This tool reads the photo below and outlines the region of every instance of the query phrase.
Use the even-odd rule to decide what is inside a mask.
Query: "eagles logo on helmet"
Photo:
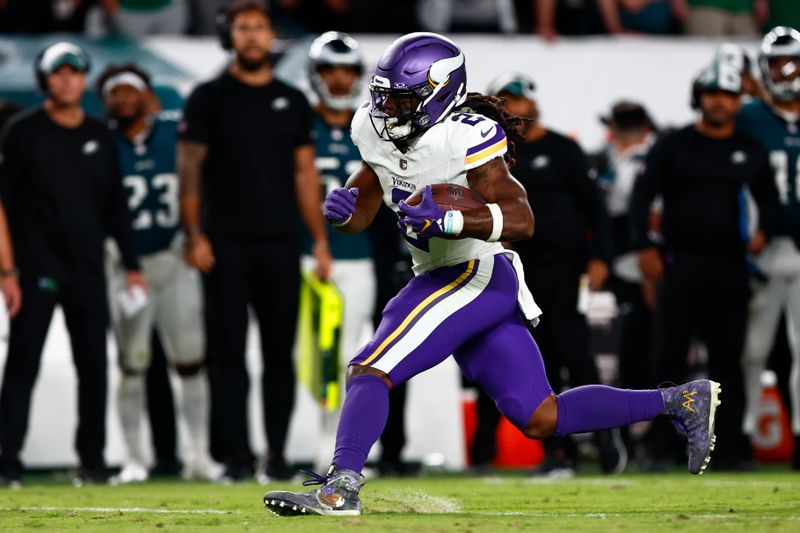
[[[358,42],[347,33],[333,31],[329,31],[316,38],[311,45],[309,51],[309,78],[312,89],[324,104],[331,109],[342,110],[355,108],[360,91],[364,65]],[[354,68],[358,74],[348,94],[338,96],[331,93],[326,83],[319,74],[320,67],[342,66]]]
[[[693,109],[699,110],[701,106],[701,97],[702,93],[710,91],[724,91],[737,94],[741,94],[742,88],[742,79],[740,71],[730,64],[726,63],[715,62],[710,66],[703,70],[694,81],[692,86],[691,105]]]
[[[800,99],[800,32],[792,28],[784,26],[778,26],[765,35],[762,41],[758,62],[764,84],[772,97],[780,101],[789,101]]]

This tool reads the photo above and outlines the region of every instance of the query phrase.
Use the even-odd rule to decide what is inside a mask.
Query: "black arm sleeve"
[[[112,185],[110,189],[109,206],[109,221],[110,233],[116,242],[120,251],[123,265],[127,271],[135,271],[140,269],[135,243],[131,214],[129,208],[120,167],[115,149],[110,159],[112,163],[109,169],[109,174],[112,180]]]
[[[644,171],[637,176],[630,201],[631,234],[632,246],[636,251],[654,245],[649,236],[649,223],[650,207],[656,195],[662,192],[665,166],[667,159],[665,142],[661,140],[653,146],[646,157]]]
[[[759,228],[768,238],[772,235],[775,229],[779,208],[779,196],[774,178],[774,171],[766,153],[764,152],[758,174],[749,186],[752,195],[758,207],[758,224]]]
[[[571,183],[570,187],[576,196],[576,201],[586,215],[589,237],[589,255],[591,259],[600,259],[607,263],[611,260],[612,250],[611,228],[607,210],[588,158],[579,146],[575,145],[575,152],[572,156],[573,162],[569,176]]]

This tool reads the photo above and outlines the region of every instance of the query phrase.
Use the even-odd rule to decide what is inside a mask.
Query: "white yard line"
[[[595,518],[599,519],[614,518],[622,518],[634,516],[636,514],[618,513],[566,513],[544,512],[491,512],[487,511],[481,512],[463,511],[458,514],[486,516],[511,517],[558,518]],[[685,519],[724,520],[759,519],[769,521],[777,521],[786,520],[795,521],[800,520],[800,516],[779,517],[769,516],[763,516],[759,517],[745,514],[734,513],[726,514],[694,514],[684,513]]]
[[[608,517],[621,517],[621,514],[595,513],[563,513],[541,512],[476,512],[466,511],[461,514],[487,516],[530,517],[553,518],[557,517],[584,518],[592,518],[605,519]]]
[[[116,513],[114,512],[129,513],[162,514],[192,514],[217,515],[238,514],[240,511],[230,511],[214,509],[177,509],[141,508],[137,507],[129,508],[99,507],[66,507],[44,506],[23,506],[15,508],[11,507],[0,508],[0,511],[53,511],[76,512],[101,512]]]

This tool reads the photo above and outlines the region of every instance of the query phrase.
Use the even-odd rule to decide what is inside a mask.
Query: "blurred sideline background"
[[[679,37],[617,37],[563,38],[550,45],[533,36],[476,35],[462,34],[457,37],[466,54],[470,91],[484,91],[490,80],[503,71],[516,70],[529,74],[537,83],[537,95],[544,125],[574,137],[586,151],[596,151],[603,145],[605,128],[597,117],[607,112],[610,102],[628,98],[643,102],[661,128],[686,123],[695,117],[689,105],[691,81],[713,54],[720,40]],[[214,37],[153,37],[137,40],[122,38],[91,40],[70,34],[52,34],[41,37],[0,35],[0,97],[28,106],[42,98],[35,88],[32,64],[36,53],[50,43],[65,39],[85,47],[94,61],[89,86],[109,62],[133,61],[152,73],[164,109],[179,113],[186,95],[197,82],[216,76],[229,59]],[[77,465],[72,439],[76,421],[76,381],[63,316],[57,311],[46,342],[40,374],[34,393],[30,428],[22,459],[30,468]],[[448,470],[466,466],[460,374],[452,359],[414,379],[410,385],[406,422],[409,442],[403,454],[406,460],[438,463]],[[318,424],[303,424],[304,420],[315,419],[318,408],[305,388],[300,386],[287,449],[289,462],[310,462],[316,448]],[[313,102],[313,97],[307,86],[306,56],[312,36],[278,43],[277,76],[303,89]],[[109,333],[109,396],[106,459],[110,465],[120,464],[124,453],[113,393],[119,378],[116,365],[116,347]],[[249,415],[253,447],[264,449],[259,379],[251,380]],[[616,310],[610,293],[595,294],[591,316],[599,337],[603,337]],[[354,35],[361,44],[369,73],[382,51],[397,35]],[[257,329],[252,323],[248,337],[248,361],[251,376],[259,376],[261,369]],[[0,306],[0,373],[4,364],[8,329],[4,306]],[[614,373],[614,358],[602,355],[601,342],[594,351],[600,354],[601,372]],[[102,108],[95,94],[86,95],[86,109],[99,117]],[[757,41],[738,41],[754,55]]]

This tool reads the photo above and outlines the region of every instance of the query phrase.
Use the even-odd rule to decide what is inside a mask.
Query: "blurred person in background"
[[[183,243],[178,206],[178,179],[175,166],[178,123],[152,112],[154,96],[149,74],[132,64],[109,66],[97,79],[97,92],[102,98],[115,133],[124,185],[127,192],[137,250],[150,291],[149,298],[134,309],[127,309],[118,297],[124,278],[117,250],[110,245],[106,257],[112,319],[119,349],[119,366],[122,374],[117,394],[117,409],[127,449],[127,457],[116,481],[124,483],[145,481],[148,477],[142,445],[142,418],[145,411],[145,376],[151,361],[151,339],[153,328],[157,329],[168,360],[180,378],[180,408],[191,439],[183,473],[185,479],[213,479],[217,473],[208,455],[208,388],[204,365],[204,334],[202,330],[202,304],[199,275],[185,264],[182,255]]]
[[[224,12],[231,0],[189,0],[189,12],[188,33],[192,35],[212,35],[216,33],[217,29],[217,17],[220,12]]]
[[[63,32],[82,33],[86,29],[87,21],[87,16],[91,9],[96,6],[100,8],[107,14],[115,10],[119,0],[0,0],[0,33],[42,33]]]
[[[249,305],[253,307],[259,324],[263,363],[262,382],[263,413],[268,447],[265,468],[259,472],[259,480],[288,479],[295,473],[286,462],[285,447],[295,395],[295,376],[292,358],[297,320],[300,280],[301,218],[311,236],[317,274],[322,280],[329,277],[332,260],[321,210],[321,190],[312,138],[313,113],[304,95],[274,77],[269,60],[274,37],[265,3],[259,0],[234,0],[220,23],[220,37],[223,47],[234,51],[234,61],[217,77],[196,87],[186,103],[178,150],[181,214],[186,237],[186,257],[190,265],[204,272],[206,341],[211,394],[211,452],[225,463],[224,481],[241,481],[254,472],[254,458],[249,441],[247,400],[250,380],[245,359]]]
[[[589,328],[585,312],[578,309],[579,289],[582,283],[588,283],[588,290],[600,290],[606,282],[611,255],[608,217],[588,159],[576,142],[543,126],[540,121],[534,82],[524,74],[506,73],[493,80],[487,92],[502,98],[507,112],[525,119],[522,134],[525,141],[517,145],[517,163],[514,168],[514,175],[524,187],[536,217],[537,230],[532,239],[515,242],[513,248],[518,252],[525,269],[526,282],[545,313],[540,324],[533,331],[534,338],[541,348],[548,372],[548,378],[554,391],[561,391],[565,385],[561,372],[565,368],[569,374],[569,386],[573,387],[600,382],[589,344]],[[570,437],[555,437],[543,441],[546,457],[539,471],[551,475],[574,473],[577,458]],[[626,467],[625,451],[619,436],[619,429],[598,432],[596,438],[601,457],[604,472],[618,472]],[[483,455],[478,453],[477,464]]]
[[[657,379],[678,382],[687,377],[690,342],[696,334],[704,342],[708,353],[708,374],[720,380],[724,391],[726,407],[716,418],[717,448],[712,467],[726,469],[746,469],[752,467],[752,450],[742,430],[745,396],[740,360],[744,345],[749,294],[746,253],[760,253],[774,231],[778,197],[767,153],[761,144],[736,129],[735,119],[741,105],[742,83],[738,69],[724,63],[716,63],[701,72],[693,85],[692,104],[699,112],[698,121],[665,135],[648,152],[644,169],[636,181],[631,202],[633,248],[639,251],[639,265],[646,280],[659,283],[656,313],[658,342],[655,366]],[[668,449],[670,439],[663,424],[654,423],[655,468],[666,467],[673,458]],[[662,238],[655,240],[649,221],[651,204],[658,194],[663,197]],[[746,232],[745,187],[749,190],[759,209],[758,227],[751,237]]]
[[[607,31],[611,34],[639,33],[646,34],[663,34],[676,33],[677,21],[672,12],[672,0],[596,0]]]
[[[750,56],[743,46],[733,43],[726,42],[719,45],[716,50],[714,56],[714,62],[723,63],[730,65],[740,73],[742,81],[742,101],[744,105],[755,99],[763,99],[766,95],[764,89],[757,76],[754,74],[752,62]]]
[[[769,22],[767,27],[787,26],[794,28],[800,28],[800,3],[795,0],[769,0]]]
[[[187,28],[189,13],[187,0],[103,0],[107,5],[106,9],[113,28],[116,32],[135,38],[159,34],[183,34]]]
[[[309,75],[311,87],[318,100],[315,109],[312,134],[316,150],[316,165],[322,181],[323,197],[332,190],[343,186],[347,179],[361,164],[360,156],[349,135],[350,123],[359,101],[364,64],[357,41],[345,33],[329,31],[316,38],[309,49]],[[328,238],[333,261],[331,280],[342,295],[344,306],[340,349],[342,354],[356,353],[363,338],[371,332],[371,321],[374,310],[376,287],[372,248],[368,234],[346,235],[328,226]],[[315,457],[315,469],[324,470],[334,449],[339,412],[338,408],[322,413],[322,433]],[[306,231],[304,235],[303,267],[312,270],[316,262],[311,254],[312,240]],[[344,371],[347,363],[341,359],[341,390],[344,390]]]
[[[768,0],[673,0],[674,8],[685,25],[685,30],[688,35],[711,37],[733,36],[744,37],[755,37],[760,33],[759,28],[767,23],[769,9]]]
[[[391,33],[414,31],[417,27],[415,17],[408,15],[414,12],[418,0],[394,0],[390,2],[376,2],[372,0],[270,0],[270,10],[274,26],[280,37],[291,36],[301,37],[308,33],[321,33],[331,28],[346,32]]]
[[[533,0],[534,4],[535,32],[547,41],[552,41],[560,35],[570,36],[575,35],[584,35],[603,34],[606,30],[596,0]]]
[[[518,27],[513,0],[418,0],[416,5],[418,26],[424,31],[431,31],[440,33],[457,31],[468,32],[486,32],[517,33]]]
[[[608,143],[604,150],[592,157],[597,174],[597,182],[603,193],[611,224],[613,255],[609,285],[617,300],[619,324],[618,358],[619,362],[619,384],[625,388],[643,388],[649,385],[651,368],[653,363],[654,340],[653,336],[655,299],[655,284],[643,278],[638,267],[637,255],[631,241],[630,200],[636,178],[643,166],[646,155],[656,138],[657,130],[647,110],[640,103],[623,100],[614,104],[608,114],[599,119],[607,127]],[[633,444],[634,437],[641,437],[645,422],[638,429],[625,432],[629,437],[630,452],[642,448]]]
[[[1,146],[0,191],[8,216],[25,304],[11,322],[9,344],[0,399],[0,480],[5,484],[20,484],[22,466],[19,457],[27,430],[32,391],[38,372],[43,345],[56,305],[60,305],[64,312],[78,378],[78,428],[75,442],[80,464],[75,484],[107,480],[104,458],[107,381],[106,330],[109,322],[103,266],[103,250],[106,237],[112,235],[120,250],[126,294],[146,291],[146,280],[141,274],[113,135],[105,125],[85,115],[80,103],[90,65],[89,55],[72,43],[60,42],[45,48],[36,59],[34,74],[47,99],[42,106],[17,115],[5,129]]]
[[[761,390],[761,375],[766,366],[775,338],[781,315],[786,312],[786,323],[792,360],[789,381],[792,427],[795,437],[792,467],[800,470],[800,345],[800,248],[800,158],[800,32],[788,27],[776,27],[764,37],[758,61],[767,94],[766,100],[756,100],[744,106],[737,118],[737,128],[762,143],[769,152],[781,203],[773,238],[753,260],[760,274],[753,279],[753,289],[743,362],[747,396],[745,430],[750,436],[756,432]]]

